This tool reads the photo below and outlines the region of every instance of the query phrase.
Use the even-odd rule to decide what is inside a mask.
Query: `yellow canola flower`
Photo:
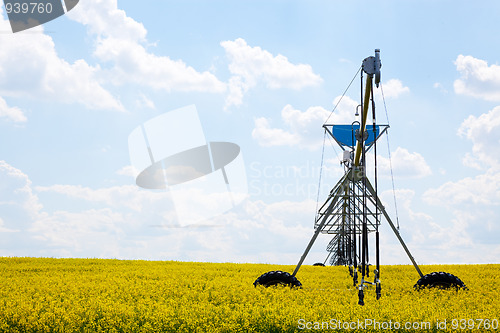
[[[413,286],[419,277],[411,266],[383,266],[381,270],[382,286],[382,299],[376,300],[374,287],[365,289],[365,306],[358,306],[357,289],[353,284],[346,267],[321,267],[303,266],[297,276],[303,285],[303,289],[253,287],[253,282],[264,272],[274,270],[293,271],[294,266],[280,266],[256,264],[232,264],[82,259],[0,258],[0,332],[306,332],[336,331],[359,332],[395,331],[406,332],[430,332],[453,331],[474,332],[499,331],[500,302],[498,302],[500,265],[479,265],[421,266],[424,272],[447,271],[461,278],[468,285],[469,291],[431,290],[414,291]]]

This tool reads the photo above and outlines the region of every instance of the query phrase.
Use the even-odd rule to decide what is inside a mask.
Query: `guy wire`
[[[400,228],[398,214],[397,204],[396,200],[395,187],[393,171],[391,155],[391,152],[389,142],[389,131],[387,131],[387,143],[389,159],[390,167],[391,179],[392,183],[393,195],[395,210],[397,225],[397,229],[399,230]],[[387,121],[387,124],[390,125],[389,121],[387,108],[382,83],[380,83],[381,90],[384,107]]]

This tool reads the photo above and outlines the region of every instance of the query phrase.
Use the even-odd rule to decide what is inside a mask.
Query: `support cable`
[[[376,232],[375,234],[376,238],[375,242],[376,252],[376,266],[374,282],[376,286],[376,295],[377,301],[381,296],[380,270],[380,249],[379,226],[379,207],[377,203],[378,197],[378,176],[377,153],[377,149],[376,126],[376,117],[374,97],[373,90],[373,86],[371,87],[372,97],[372,116],[374,140],[374,166],[375,188],[375,224]]]
[[[341,97],[334,107],[327,119],[325,120],[324,124],[326,124],[331,116],[338,106],[347,92],[353,82],[357,76],[360,71],[362,67],[363,66],[360,66],[355,75],[352,79],[348,86],[343,93]]]
[[[396,197],[393,170],[392,164],[391,153],[389,142],[389,131],[387,131],[387,143],[388,151],[390,166],[391,179],[392,183],[393,195],[395,211],[397,226],[398,231],[400,228],[398,213]],[[387,108],[382,83],[380,83],[381,90],[384,107],[387,121],[387,124],[390,125],[389,121]]]

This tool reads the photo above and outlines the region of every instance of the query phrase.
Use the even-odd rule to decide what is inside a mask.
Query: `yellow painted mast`
[[[361,117],[362,117],[361,125],[360,127],[359,138],[357,138],[357,145],[355,155],[354,166],[359,166],[360,160],[365,139],[364,136],[366,125],[368,111],[371,92],[372,79],[373,75],[368,75],[366,82],[363,109]]]

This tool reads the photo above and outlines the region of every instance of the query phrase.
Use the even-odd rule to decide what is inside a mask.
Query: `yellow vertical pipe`
[[[362,118],[360,129],[361,140],[358,140],[356,149],[354,165],[359,167],[360,157],[361,159],[362,148],[364,144],[363,135],[365,131],[368,111],[369,104],[371,91],[372,79],[372,75],[368,75],[366,82],[364,101],[363,107]]]

